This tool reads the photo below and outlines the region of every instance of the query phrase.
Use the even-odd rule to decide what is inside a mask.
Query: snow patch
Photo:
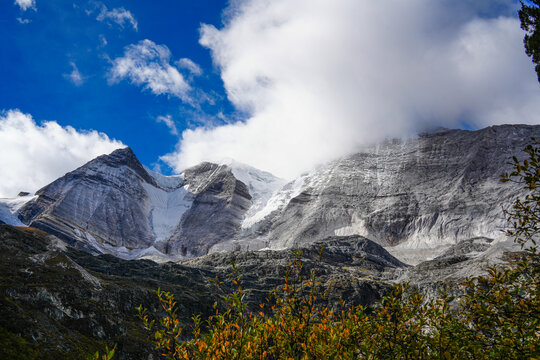
[[[278,211],[282,209],[289,203],[291,199],[299,195],[304,187],[307,175],[305,175],[273,191],[268,198],[266,198],[262,201],[254,203],[247,213],[241,225],[242,229],[248,229],[264,219],[275,211]]]
[[[242,224],[242,228],[249,228],[269,214],[276,205],[275,200],[270,205],[269,203],[279,191],[287,182],[286,180],[279,178],[268,172],[257,169],[245,164],[237,162],[229,158],[222,163],[230,168],[236,179],[244,183],[247,187],[252,198],[251,201],[252,204],[246,213]]]
[[[148,206],[149,212],[149,217],[153,232],[156,237],[157,242],[165,240],[171,235],[177,227],[184,213],[191,208],[193,201],[193,195],[186,188],[181,187],[171,191],[167,191],[145,183],[142,185],[146,192],[149,200]]]
[[[123,246],[117,247],[97,241],[94,236],[87,232],[83,234],[91,246],[97,251],[102,254],[109,254],[125,260],[148,259],[157,262],[178,261],[187,258],[179,255],[173,256],[162,253],[153,246],[139,249],[129,249]]]
[[[31,195],[26,196],[22,196],[14,198],[0,198],[0,220],[9,225],[16,226],[27,226],[21,222],[18,218],[18,211],[24,204],[37,198],[37,196]]]
[[[156,182],[158,186],[166,190],[174,190],[182,186],[185,180],[183,175],[176,175],[166,176],[157,172],[153,171],[148,168],[144,166],[144,167],[147,172]]]
[[[323,167],[318,167],[311,172],[302,174],[301,176],[286,184],[282,183],[280,187],[275,189],[269,198],[258,206],[252,206],[247,213],[242,225],[242,229],[248,229],[260,222],[274,212],[283,210],[289,203],[294,198],[301,194],[306,189],[323,189],[324,185],[331,181],[334,170],[330,165]]]

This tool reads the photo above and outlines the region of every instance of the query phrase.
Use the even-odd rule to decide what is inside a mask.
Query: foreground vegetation
[[[166,359],[533,359],[540,358],[539,338],[540,334],[539,273],[539,259],[536,247],[536,240],[539,232],[540,198],[537,186],[540,182],[540,143],[536,140],[525,150],[529,157],[523,161],[513,158],[514,172],[503,175],[502,182],[515,182],[524,187],[525,196],[514,203],[513,207],[505,210],[510,226],[507,235],[514,237],[524,250],[509,268],[490,268],[487,276],[467,280],[462,284],[463,295],[455,298],[443,294],[437,299],[428,299],[407,285],[396,285],[378,306],[345,308],[343,303],[335,308],[324,306],[319,300],[326,295],[316,285],[314,272],[303,278],[301,252],[296,252],[295,258],[284,277],[284,282],[256,312],[248,311],[244,299],[241,277],[233,263],[232,281],[236,286],[236,291],[223,297],[223,304],[214,304],[215,314],[203,322],[197,315],[190,326],[185,326],[178,320],[176,303],[172,294],[158,289],[157,295],[166,315],[156,320],[150,318],[146,310],[139,306],[138,314],[146,329],[152,331],[156,347]]]
[[[520,266],[513,270],[490,270],[489,276],[469,281],[464,284],[466,293],[461,299],[454,299],[444,296],[439,299],[427,301],[417,292],[409,292],[406,286],[399,285],[375,308],[359,307],[334,311],[322,306],[316,306],[317,294],[311,291],[306,297],[286,279],[282,296],[278,296],[270,311],[266,313],[263,305],[259,313],[247,312],[241,286],[232,294],[225,297],[226,307],[207,320],[208,331],[201,333],[201,320],[195,316],[189,340],[183,340],[182,334],[186,329],[178,322],[173,296],[167,292],[157,291],[159,298],[167,315],[154,324],[141,308],[140,315],[146,328],[154,330],[155,343],[165,357],[171,359],[405,359],[531,359],[539,356],[538,341],[539,330],[538,316],[537,275],[532,274],[529,267]],[[299,287],[314,289],[310,279],[303,281]],[[302,267],[298,260],[291,266],[295,271]]]

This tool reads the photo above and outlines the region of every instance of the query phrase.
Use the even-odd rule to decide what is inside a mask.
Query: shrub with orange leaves
[[[215,303],[215,314],[206,320],[206,331],[201,332],[201,317],[194,317],[189,340],[181,339],[185,327],[180,326],[176,314],[176,304],[171,294],[160,290],[157,294],[166,314],[156,323],[148,318],[145,309],[137,308],[146,329],[153,330],[156,347],[166,359],[383,359],[538,359],[539,309],[537,279],[524,268],[518,267],[512,270],[490,270],[489,276],[464,282],[466,293],[460,300],[443,295],[439,298],[428,301],[420,294],[406,285],[396,285],[377,307],[367,308],[360,306],[335,312],[317,302],[318,293],[313,284],[313,275],[299,283],[291,280],[290,273],[298,274],[302,265],[299,256],[291,265],[280,292],[267,314],[262,310],[258,313],[248,312],[236,268],[233,264],[235,292],[224,297],[225,310],[220,311]],[[261,305],[264,311],[267,305]]]
[[[193,318],[193,325],[185,327],[179,323],[175,301],[170,293],[158,289],[157,294],[166,315],[157,321],[149,319],[146,309],[138,307],[138,315],[147,329],[153,331],[155,345],[166,359],[230,360],[235,359],[429,359],[540,359],[540,349],[539,260],[534,239],[538,232],[538,211],[540,204],[536,184],[540,183],[539,144],[535,143],[526,149],[530,159],[522,164],[514,157],[515,172],[503,177],[504,182],[516,177],[530,191],[522,201],[518,200],[512,211],[506,212],[512,222],[512,227],[508,234],[515,237],[518,243],[525,244],[527,240],[533,239],[533,245],[513,267],[508,269],[490,269],[487,276],[468,280],[463,283],[464,295],[456,299],[443,294],[439,298],[429,300],[406,284],[396,286],[377,306],[345,308],[343,302],[338,310],[333,310],[318,301],[326,295],[315,285],[315,276],[313,270],[307,278],[302,278],[301,251],[294,251],[295,257],[285,274],[283,285],[273,292],[274,303],[261,304],[259,313],[248,312],[238,269],[232,264],[232,281],[236,288],[234,292],[223,297],[223,311],[215,304],[215,313],[203,323],[198,315]],[[183,333],[186,329],[190,331],[187,341]]]

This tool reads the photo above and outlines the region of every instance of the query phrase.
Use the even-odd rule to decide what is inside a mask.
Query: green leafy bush
[[[112,360],[114,357],[116,348],[116,344],[112,349],[109,349],[107,345],[104,353],[102,356],[98,351],[91,355],[87,356],[87,360]]]

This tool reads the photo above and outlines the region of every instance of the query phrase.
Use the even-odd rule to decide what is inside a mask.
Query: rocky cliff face
[[[267,173],[238,164],[220,165],[204,163],[194,167],[177,176],[165,177],[145,169],[129,148],[96,159],[38,191],[38,197],[20,209],[21,220],[26,223],[54,234],[83,248],[130,258],[149,256],[198,256],[213,252],[238,250],[280,249],[300,246],[334,236],[361,235],[387,247],[395,255],[409,262],[417,262],[440,255],[448,247],[461,241],[477,237],[499,238],[505,223],[501,207],[510,204],[520,190],[514,186],[499,183],[499,175],[509,169],[507,163],[512,155],[519,154],[532,136],[540,137],[540,126],[494,126],[478,131],[445,130],[408,139],[397,139],[366,148],[357,153],[321,166],[287,184]]]
[[[166,245],[166,253],[179,253],[183,255],[198,256],[206,254],[211,246],[224,240],[233,237],[238,231],[244,215],[251,205],[251,198],[246,184],[236,179],[228,166],[204,163],[185,171],[184,175],[186,180],[187,187],[193,199],[191,207],[182,218]]]
[[[88,239],[87,247],[93,245],[91,241],[126,247],[150,246],[155,239],[149,222],[145,221],[148,215],[145,205],[147,197],[143,184],[156,185],[155,180],[144,170],[129,147],[95,159],[78,169],[65,175],[37,192],[38,198],[24,206],[20,211],[23,222],[56,235],[72,244],[79,239]]]
[[[19,214],[24,223],[55,235],[72,244],[89,251],[111,253],[122,257],[133,258],[152,255],[197,256],[205,254],[212,245],[231,238],[239,232],[241,223],[253,200],[260,202],[258,196],[252,199],[247,186],[233,175],[233,169],[225,165],[204,163],[189,169],[179,176],[166,177],[143,168],[130,148],[125,148],[97,158],[38,191],[37,197],[21,208]],[[256,187],[257,181],[253,180],[249,182]]]
[[[413,139],[388,141],[358,153],[322,166],[287,185],[270,200],[259,221],[246,230],[244,237],[215,246],[211,251],[218,251],[236,246],[252,249],[259,247],[277,249],[297,246],[336,235],[362,235],[384,246],[393,247],[393,253],[434,249],[430,256],[459,241],[481,236],[491,238],[501,237],[505,221],[501,208],[511,203],[519,192],[518,188],[499,182],[500,174],[508,170],[508,162],[513,154],[519,154],[532,136],[540,137],[540,126],[496,126],[477,131],[449,130],[423,135]]]

